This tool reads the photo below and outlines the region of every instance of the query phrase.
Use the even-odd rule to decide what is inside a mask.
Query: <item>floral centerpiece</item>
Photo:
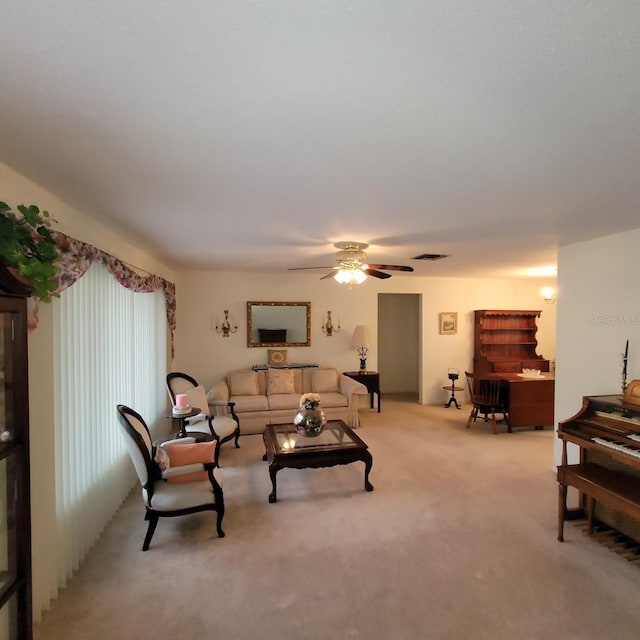
[[[316,436],[320,434],[326,422],[325,414],[320,407],[320,398],[319,394],[313,393],[306,393],[301,396],[299,402],[299,409],[294,419],[294,424],[296,425],[298,433],[305,436]]]

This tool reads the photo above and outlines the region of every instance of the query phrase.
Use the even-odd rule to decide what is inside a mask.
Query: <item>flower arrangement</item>
[[[307,410],[314,410],[318,408],[320,404],[320,395],[315,393],[305,393],[300,397],[299,404],[299,408]]]
[[[299,406],[299,410],[294,419],[294,423],[299,434],[306,436],[315,436],[319,435],[323,428],[326,421],[324,414],[320,406],[320,398],[319,394],[313,393],[307,393],[300,396]]]

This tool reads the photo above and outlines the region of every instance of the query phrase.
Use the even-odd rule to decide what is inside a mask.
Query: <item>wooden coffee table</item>
[[[313,437],[303,436],[297,433],[295,424],[283,424],[267,425],[263,435],[266,450],[263,460],[269,460],[269,472],[272,484],[272,490],[268,502],[273,503],[277,502],[276,475],[281,468],[316,468],[347,464],[362,460],[365,464],[364,486],[366,491],[373,491],[373,487],[368,478],[373,463],[371,454],[365,442],[359,437],[341,420],[329,420],[320,434]]]

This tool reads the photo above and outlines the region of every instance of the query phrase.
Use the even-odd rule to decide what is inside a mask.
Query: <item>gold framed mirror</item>
[[[311,321],[310,302],[287,302],[247,301],[247,347],[285,347],[310,346],[310,337]]]

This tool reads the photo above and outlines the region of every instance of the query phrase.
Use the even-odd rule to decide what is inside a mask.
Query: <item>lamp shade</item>
[[[352,348],[356,349],[363,346],[367,347],[371,345],[371,336],[368,327],[364,325],[357,325],[354,330],[351,343]]]

